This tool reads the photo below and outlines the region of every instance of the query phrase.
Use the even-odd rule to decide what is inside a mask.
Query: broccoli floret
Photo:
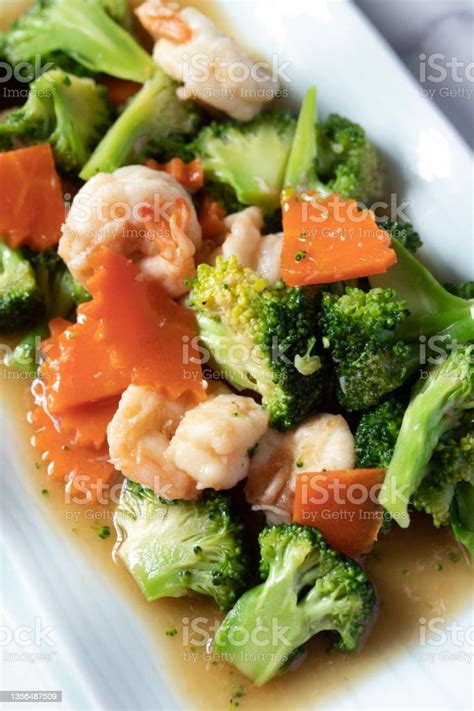
[[[55,69],[41,75],[31,86],[28,100],[22,108],[10,114],[0,126],[0,135],[13,138],[22,145],[28,145],[40,142],[49,142],[53,148],[57,164],[68,172],[79,171],[90,156],[91,152],[102,136],[110,122],[110,116],[105,87],[97,85],[93,79],[77,77],[66,73],[59,69]]]
[[[185,138],[195,131],[199,120],[199,113],[191,102],[179,100],[176,95],[177,84],[158,68],[155,75],[147,81],[138,93],[131,98],[124,111],[106,134],[81,172],[80,177],[86,180],[99,172],[111,172],[123,165],[143,162],[152,155],[158,159],[168,158],[171,154],[176,153],[175,147],[184,142]]]
[[[406,406],[397,396],[391,396],[362,415],[355,434],[356,456],[356,464],[358,468],[386,468],[391,460]]]
[[[4,333],[13,332],[26,328],[39,319],[44,311],[44,301],[36,280],[34,271],[31,265],[19,249],[10,249],[5,243],[0,243],[0,331]]]
[[[402,223],[386,220],[380,223],[380,227],[387,231],[391,236],[395,238],[410,252],[414,254],[422,245],[422,241],[418,233],[410,222]]]
[[[378,403],[383,396],[399,387],[420,366],[417,345],[407,344],[393,335],[396,328],[408,315],[405,301],[394,301],[395,292],[390,289],[373,289],[367,292],[357,288],[346,287],[345,292],[342,296],[328,292],[323,293],[319,320],[324,342],[333,359],[339,383],[338,398],[341,405],[350,411],[368,408]]]
[[[363,570],[353,561],[329,547],[317,529],[296,524],[283,524],[262,530],[259,539],[261,554],[260,572],[264,582],[245,593],[228,614],[217,632],[212,650],[231,662],[244,674],[260,686],[285,669],[306,641],[321,631],[329,631],[335,638],[332,647],[339,651],[348,652],[355,650],[375,606],[374,591]]]
[[[455,495],[451,509],[451,526],[455,539],[465,547],[473,560],[474,558],[474,484],[467,482],[462,482],[457,485]]]
[[[468,281],[466,282],[458,283],[456,284],[452,283],[448,283],[444,285],[445,289],[452,294],[466,300],[474,300],[474,281]]]
[[[58,317],[70,317],[73,313],[76,306],[91,298],[86,289],[73,279],[65,264],[54,249],[37,254],[24,248],[23,252],[35,276],[35,280],[41,297],[42,310],[37,316],[35,326],[20,341],[9,358],[4,361],[6,365],[32,373],[36,371],[39,364],[39,348],[41,341],[49,335],[48,323],[52,319]]]
[[[239,264],[233,255],[228,261],[218,257],[215,267],[205,264],[199,265],[192,293],[192,305],[196,312],[201,340],[225,378],[238,390],[249,389],[261,395],[263,405],[269,412],[272,425],[280,429],[289,429],[305,417],[318,403],[322,391],[321,360],[316,351],[316,317],[317,303],[313,290],[287,287],[280,283],[271,288],[267,281],[252,270]]]
[[[402,527],[409,526],[408,503],[429,472],[429,463],[441,436],[449,430],[465,410],[474,407],[474,368],[473,364],[474,346],[461,346],[456,350],[452,351],[446,359],[426,373],[428,377],[421,379],[415,388],[403,418],[402,424],[395,448],[379,498],[380,502]]]
[[[448,525],[450,521],[450,514],[457,486],[460,482],[464,481],[474,485],[474,412],[467,410],[457,425],[442,436],[434,449],[426,474],[413,497],[412,502],[417,510],[423,511],[431,515],[435,526]]]
[[[352,198],[365,204],[381,196],[383,192],[383,175],[378,154],[371,142],[367,139],[364,129],[359,125],[346,118],[332,113],[324,124],[317,124],[317,142],[316,173],[319,179],[318,184],[318,192],[329,194],[336,191],[343,199]]]
[[[183,597],[193,592],[212,597],[222,610],[230,609],[246,585],[250,571],[250,561],[243,540],[243,526],[235,517],[231,509],[230,498],[226,495],[214,492],[196,501],[169,501],[157,496],[150,490],[127,480],[122,490],[120,502],[114,517],[116,526],[121,535],[118,554],[129,570],[148,601],[164,597]]]
[[[285,187],[300,190],[313,189],[320,195],[325,197],[334,192],[338,193],[343,199],[352,198],[364,203],[380,197],[383,192],[383,175],[378,154],[372,144],[368,141],[363,128],[348,119],[332,113],[326,122],[315,124],[316,116],[316,92],[314,87],[309,87],[302,105],[285,178]]]
[[[245,205],[258,205],[266,212],[271,212],[278,207],[287,163],[293,139],[296,121],[285,114],[277,112],[266,112],[250,122],[244,123],[234,122],[214,122],[202,129],[191,146],[193,152],[201,157],[206,179],[231,186],[235,192],[239,202]]]
[[[474,321],[471,303],[448,292],[421,263],[418,259],[409,252],[397,239],[392,239],[392,246],[397,256],[397,262],[384,274],[370,276],[369,281],[372,287],[391,288],[395,290],[397,297],[405,301],[410,312],[410,316],[398,325],[396,335],[403,340],[418,341],[421,335],[427,338],[437,335],[437,347],[442,343],[446,348],[452,344],[473,342],[474,338]]]
[[[132,36],[111,18],[104,7],[117,9],[121,4],[116,2],[97,2],[97,0],[38,0],[30,9],[19,17],[10,30],[3,34],[1,41],[7,58],[11,65],[16,65],[22,62],[33,62],[36,56],[47,58],[60,51],[93,72],[102,72],[125,79],[142,82],[152,75],[155,65],[151,57],[140,47]]]

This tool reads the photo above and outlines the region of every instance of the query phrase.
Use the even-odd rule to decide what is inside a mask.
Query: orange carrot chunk
[[[31,147],[0,153],[0,193],[1,197],[0,214],[0,234],[4,235],[10,247],[15,248],[21,245],[27,245],[36,251],[44,251],[57,244],[61,233],[61,227],[65,217],[61,181],[56,171],[51,146],[47,144],[40,144]]]
[[[286,284],[293,286],[328,283],[383,273],[396,262],[396,255],[391,246],[391,240],[389,234],[378,226],[371,210],[359,210],[355,200],[343,200],[335,193],[321,200],[313,193],[298,194],[294,193],[284,197],[282,201],[284,238],[282,251],[281,270],[282,277]]]
[[[296,482],[293,521],[318,528],[330,546],[349,556],[356,557],[369,552],[377,538],[383,522],[383,509],[377,499],[385,474],[385,469],[355,469],[353,470],[329,471],[313,473],[303,473],[296,477]]]
[[[148,167],[165,172],[173,177],[184,187],[191,192],[195,192],[204,186],[204,174],[201,160],[199,157],[187,163],[181,159],[176,157],[166,163],[161,164],[153,159],[148,159],[145,164]]]
[[[132,262],[110,249],[103,249],[94,259],[95,274],[87,285],[93,300],[78,306],[78,321],[61,331],[62,324],[56,324],[59,334],[43,343],[41,348],[46,359],[39,371],[45,387],[48,411],[53,414],[119,395],[132,383],[149,386],[164,391],[170,399],[176,399],[186,392],[192,393],[198,401],[206,398],[196,344],[197,329],[194,314],[173,300],[159,285],[143,281]]]
[[[62,429],[62,419],[53,417],[45,410],[42,402],[36,406],[31,415],[31,419],[35,433],[31,441],[41,454],[42,461],[46,463],[48,476],[55,480],[64,481],[71,501],[95,503],[102,500],[113,477],[115,472],[113,465],[109,461],[109,454],[106,439],[106,423],[103,418],[96,423],[97,430],[102,427],[101,437],[102,443],[97,447],[92,442],[88,444],[80,444],[80,438]],[[94,420],[95,414],[93,409],[89,409],[88,416]]]
[[[95,273],[87,287],[94,298],[83,306],[83,310],[90,317],[101,320],[104,340],[109,346],[115,366],[131,373],[130,381],[138,385],[146,385],[163,390],[170,399],[176,399],[186,392],[193,393],[198,401],[206,398],[196,344],[197,326],[193,312],[173,300],[159,284],[142,280],[136,267],[129,261],[112,250],[105,250],[96,256]]]
[[[198,219],[201,226],[203,239],[211,239],[224,232],[225,226],[224,219],[227,213],[224,207],[217,201],[207,196],[203,201],[198,214]]]

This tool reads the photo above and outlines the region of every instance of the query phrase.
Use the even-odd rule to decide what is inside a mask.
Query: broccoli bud
[[[96,84],[93,79],[77,77],[66,73],[59,69],[55,69],[41,75],[31,86],[28,100],[22,108],[10,114],[0,128],[0,136],[18,142],[22,145],[29,145],[40,142],[48,142],[52,145],[57,164],[68,172],[78,172],[87,160],[110,122],[110,115],[105,88]]]
[[[262,395],[262,404],[269,412],[272,425],[283,430],[293,427],[316,407],[321,396],[324,373],[320,357],[317,353],[316,319],[317,301],[313,289],[287,287],[280,282],[271,288],[266,280],[251,269],[241,266],[234,255],[227,262],[219,257],[214,267],[206,264],[199,265],[192,293],[192,306],[196,312],[201,341],[213,357],[213,363],[237,390],[251,390]]]
[[[279,206],[285,172],[295,129],[295,120],[285,114],[274,112],[266,112],[248,123],[228,122],[214,122],[201,130],[194,142],[190,145],[190,149],[202,159],[206,179],[229,186],[235,191],[237,200],[244,205],[258,205],[266,212],[271,212]]]
[[[262,530],[259,539],[261,554],[260,572],[264,582],[245,593],[228,614],[217,632],[212,650],[232,662],[240,671],[260,686],[282,671],[286,669],[303,644],[318,632],[327,631],[334,637],[333,648],[346,653],[355,650],[375,607],[374,591],[364,571],[352,560],[330,548],[317,529],[296,524],[283,524]]]
[[[119,505],[113,519],[120,534],[118,549],[118,555],[128,568],[148,601],[156,600],[162,597],[182,597],[194,592],[213,598],[221,609],[226,610],[232,606],[246,585],[250,572],[249,558],[244,544],[242,523],[238,522],[231,509],[229,496],[218,493],[211,493],[196,501],[169,501],[158,497],[150,490],[130,481],[125,481]]]
[[[4,333],[19,331],[33,324],[44,312],[45,305],[43,297],[37,283],[33,267],[18,249],[10,249],[5,243],[0,243],[0,331]]]
[[[105,0],[101,2],[94,0],[38,0],[28,11],[24,13],[2,37],[2,47],[10,64],[15,65],[21,62],[33,62],[36,56],[41,56],[46,59],[58,52],[64,53],[89,70],[95,72],[103,72],[117,77],[142,83],[153,73],[155,65],[151,57],[140,47],[132,36],[112,19],[107,12],[121,19],[125,16],[120,0]]]

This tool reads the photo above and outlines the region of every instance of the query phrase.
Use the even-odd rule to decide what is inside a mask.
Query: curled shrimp
[[[90,179],[75,196],[66,222],[63,226],[58,251],[76,280],[86,285],[94,270],[92,257],[101,246],[111,248],[135,262],[145,279],[159,281],[174,298],[182,295],[188,290],[187,281],[194,275],[194,253],[201,245],[201,231],[193,204],[185,189],[168,173],[143,166],[127,166],[109,174],[101,173]]]
[[[135,8],[135,13],[143,26],[155,40],[165,38],[178,43],[188,42],[192,36],[192,31],[183,19],[179,13],[179,7],[176,3],[170,2],[163,3],[158,0],[148,0]]]

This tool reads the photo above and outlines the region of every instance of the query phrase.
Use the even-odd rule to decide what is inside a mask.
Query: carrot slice
[[[62,429],[62,419],[52,417],[42,405],[38,404],[34,409],[31,415],[31,420],[36,432],[31,441],[41,454],[41,458],[48,465],[47,472],[52,479],[66,482],[66,491],[72,501],[93,503],[104,500],[104,496],[115,473],[114,467],[109,461],[109,454],[106,439],[106,423],[103,418],[100,425],[103,429],[101,438],[102,442],[98,447],[92,443],[80,445],[78,437],[66,432]],[[94,412],[89,408],[89,417],[94,418]],[[98,421],[95,426],[100,427]]]
[[[147,160],[145,164],[148,167],[165,172],[173,177],[184,187],[191,192],[195,192],[204,186],[204,174],[201,160],[199,157],[187,163],[181,159],[176,157],[166,163],[161,164],[152,159]]]
[[[281,270],[283,280],[291,286],[328,283],[383,273],[396,262],[396,254],[390,246],[391,240],[387,232],[376,224],[373,213],[369,210],[359,210],[355,200],[343,200],[335,193],[324,199],[318,199],[314,193],[298,194],[294,193],[283,197],[282,203],[284,239],[282,251]]]
[[[223,232],[225,228],[224,219],[227,213],[224,207],[218,201],[214,200],[208,196],[206,196],[199,211],[198,219],[201,226],[203,239],[212,239]]]
[[[126,369],[118,367],[108,346],[103,337],[101,324],[96,320],[85,315],[83,307],[78,308],[78,323],[72,324],[57,336],[47,340],[41,347],[42,354],[46,359],[40,368],[40,377],[45,384],[48,410],[53,414],[89,403],[119,395],[131,382],[130,373]]]
[[[125,103],[141,88],[141,84],[128,80],[121,79],[116,77],[105,75],[102,79],[103,84],[107,87],[107,95],[110,102],[115,105],[119,106]]]
[[[0,193],[2,198],[0,210],[0,233],[5,235],[8,245],[13,248],[25,244],[37,251],[43,251],[58,243],[61,232],[61,227],[65,217],[63,196],[60,178],[56,172],[52,150],[50,144],[40,144],[31,147],[0,153]]]
[[[174,301],[159,285],[141,280],[137,268],[128,260],[111,249],[103,249],[94,257],[94,275],[88,285],[93,300],[79,306],[77,323],[72,324],[41,346],[46,358],[40,369],[40,376],[45,385],[48,411],[55,414],[90,403],[119,395],[132,383],[162,389],[170,399],[176,399],[186,392],[191,392],[198,401],[206,398],[196,344],[197,330],[194,313]],[[64,324],[57,324],[55,328],[61,329]]]
[[[315,527],[321,531],[329,545],[351,557],[356,557],[369,552],[376,540],[383,521],[383,508],[378,502],[377,496],[385,476],[385,469],[355,469],[353,470],[330,471],[300,474],[296,479],[295,497],[293,515],[293,520],[298,523]]]
[[[104,340],[108,343],[116,367],[123,368],[131,374],[131,382],[162,389],[170,399],[177,399],[185,392],[190,392],[199,400],[205,399],[201,367],[196,346],[197,328],[193,312],[174,301],[159,284],[141,280],[137,268],[129,261],[112,250],[105,250],[96,256],[95,273],[87,287],[94,298],[83,306],[83,311],[90,317],[101,320]]]

